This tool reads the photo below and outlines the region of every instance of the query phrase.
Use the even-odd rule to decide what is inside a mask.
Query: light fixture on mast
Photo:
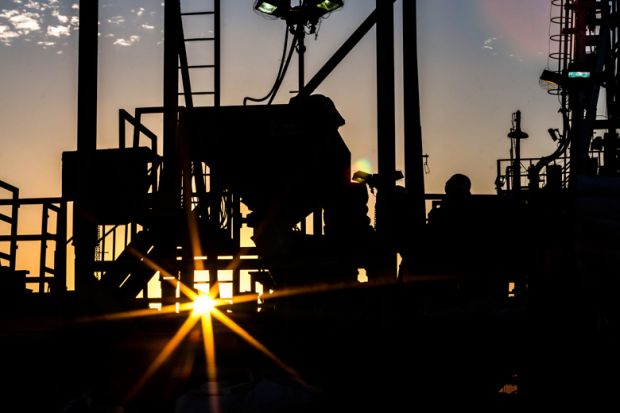
[[[310,33],[314,33],[319,19],[328,13],[332,12],[344,6],[344,1],[340,0],[302,0],[298,6],[292,6],[290,0],[257,0],[254,7],[258,11],[266,15],[272,16],[286,20],[289,26],[294,26],[300,24],[304,26],[310,25]]]
[[[304,39],[306,34],[316,34],[319,20],[327,14],[339,9],[344,6],[344,0],[300,0],[297,6],[292,6],[291,0],[256,0],[254,9],[266,15],[276,17],[286,21],[289,32],[294,35],[295,39],[294,43],[299,59],[299,92],[304,86],[304,56],[305,50]]]

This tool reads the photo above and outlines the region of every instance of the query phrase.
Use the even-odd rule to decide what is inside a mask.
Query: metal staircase
[[[207,106],[220,106],[220,0],[180,0],[177,27],[179,71],[180,78],[179,93],[179,105],[188,109]],[[157,271],[145,264],[145,258],[156,260],[160,251],[147,223],[140,222],[120,223],[111,226],[99,225],[101,235],[98,242],[100,253],[95,262],[96,271],[102,287],[121,298],[133,299],[141,294],[142,299],[150,303],[157,301],[159,297],[150,297],[147,285]],[[210,206],[208,216],[219,216],[220,205],[214,190],[210,183],[209,171],[200,162],[193,162],[191,168],[193,180],[191,193],[183,193],[189,195],[192,211],[201,206],[197,200],[207,198],[212,199],[219,204]],[[141,123],[143,114],[161,114],[164,108],[137,108],[133,117],[121,109],[119,117],[121,135],[119,141],[119,148],[125,148],[125,121],[134,127],[133,147],[138,148],[141,133],[151,140],[153,152],[157,151],[157,137]],[[157,198],[157,182],[158,170],[149,173],[152,184],[152,198]],[[165,300],[167,294],[162,290],[161,300]],[[209,197],[205,196],[209,187]]]
[[[144,257],[148,256],[154,246],[153,240],[147,231],[141,231],[134,235],[132,240],[124,249],[114,261],[110,262],[108,267],[101,279],[102,287],[112,290],[118,289],[121,295],[129,299],[135,298],[144,288],[145,284],[152,278],[156,271],[144,262]]]

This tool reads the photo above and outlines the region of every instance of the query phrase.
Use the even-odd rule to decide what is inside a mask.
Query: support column
[[[177,246],[180,240],[184,239],[180,225],[187,225],[180,213],[182,212],[180,203],[181,189],[181,176],[177,140],[177,126],[179,106],[178,102],[179,60],[179,46],[180,36],[179,23],[180,5],[179,0],[165,0],[164,5],[164,48],[163,101],[164,105],[163,122],[163,166],[158,194],[159,200],[160,221],[154,227],[159,245],[157,256],[158,263],[172,276],[178,279],[178,268],[176,257],[184,253],[177,251]],[[162,299],[164,303],[169,304],[175,301],[176,290],[170,283],[162,281]]]
[[[88,177],[92,175],[92,162],[88,161],[96,152],[97,132],[98,40],[98,16],[99,0],[94,0],[80,1],[79,18],[78,92],[77,135],[77,145],[79,168],[82,178],[77,180],[79,185],[74,203],[73,220],[73,228],[75,251],[75,289],[80,292],[86,292],[92,288],[95,281],[93,268],[95,248],[97,240],[97,224],[88,218],[90,216],[88,202],[90,192],[94,183],[88,181]]]
[[[395,183],[392,179],[395,169],[395,109],[394,40],[394,12],[392,0],[377,0],[376,48],[377,52],[377,128],[378,171],[383,184],[377,195],[377,209],[376,228],[379,235],[382,239],[381,261],[377,270],[380,276],[390,278],[396,275],[396,252],[394,246],[390,240],[394,226],[392,210],[395,187]]]
[[[404,152],[405,184],[411,200],[411,225],[414,232],[412,236],[418,238],[420,233],[418,229],[423,228],[426,220],[424,170],[424,163],[421,124],[419,92],[417,49],[417,19],[416,0],[402,1],[403,13],[403,55],[404,87]]]

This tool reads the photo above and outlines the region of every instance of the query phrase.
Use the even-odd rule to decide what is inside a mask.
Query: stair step
[[[138,251],[138,253],[146,254],[146,252],[152,244],[148,232],[138,232],[132,241],[120,254],[113,263],[104,265],[109,269],[102,275],[101,282],[103,286],[113,290],[119,288],[122,283],[126,280],[128,276],[141,269],[146,267],[134,253],[133,250]]]

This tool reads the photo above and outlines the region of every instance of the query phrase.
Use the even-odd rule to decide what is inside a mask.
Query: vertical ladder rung
[[[213,15],[216,13],[213,11],[202,11],[198,12],[182,12],[181,14],[182,16],[199,15]]]
[[[200,92],[192,92],[189,94],[194,95],[214,95],[215,92],[213,91],[202,91]],[[186,94],[183,92],[179,92],[178,95],[180,96]]]
[[[213,37],[200,37],[196,38],[188,38],[184,39],[185,42],[200,41],[213,41],[216,39]]]
[[[187,66],[188,69],[203,68],[215,68],[215,65],[211,65],[213,64],[209,65],[191,65]],[[180,67],[179,65],[179,69],[182,69],[181,65]]]
[[[179,17],[180,23],[182,28],[184,24],[190,22],[203,25],[208,22],[213,22],[213,31],[196,33],[196,37],[185,37],[185,33],[182,29],[182,45],[183,51],[180,55],[181,62],[179,69],[182,75],[183,87],[188,92],[179,92],[178,96],[184,96],[189,105],[193,107],[192,96],[207,95],[215,96],[214,105],[219,106],[219,82],[220,73],[219,58],[220,14],[220,0],[213,0],[211,5],[204,5],[204,9],[198,9],[183,11],[183,1],[180,1]],[[189,65],[187,55],[189,54],[186,46],[190,42],[209,42],[203,43],[204,47],[213,48],[214,60],[213,64],[197,64]],[[209,75],[213,69],[213,86],[202,78],[202,83],[206,83],[200,88],[204,91],[193,92],[191,82],[192,70],[209,70]],[[184,19],[183,16],[207,16],[206,18],[194,19]],[[213,16],[214,21],[211,21],[209,16]]]

